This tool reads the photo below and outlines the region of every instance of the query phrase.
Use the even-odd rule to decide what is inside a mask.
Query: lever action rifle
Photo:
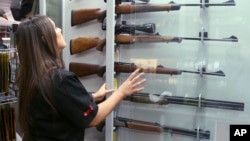
[[[221,41],[234,42],[238,42],[238,40],[236,36],[232,36],[228,38],[216,39],[209,38],[203,37],[205,38],[198,37],[200,38],[186,37],[182,37],[164,36],[160,36],[157,32],[156,34],[148,35],[133,35],[123,34],[119,34],[115,36],[115,42],[121,44],[131,44],[143,42],[175,42],[179,43],[182,42],[183,38],[185,40],[191,40],[208,41]]]
[[[119,127],[123,127],[131,129],[139,130],[144,131],[156,132],[160,133],[164,132],[168,132],[171,134],[177,134],[189,136],[194,137],[198,137],[201,139],[209,139],[210,137],[210,131],[206,130],[199,129],[199,132],[197,129],[193,130],[177,127],[162,125],[158,124],[160,123],[155,123],[138,120],[131,119],[120,117],[115,117],[114,120],[114,126]]]
[[[169,11],[180,10],[181,6],[200,6],[204,5],[209,6],[231,6],[235,5],[235,4],[234,0],[229,0],[229,1],[221,3],[218,3],[214,4],[210,3],[200,4],[202,3],[196,4],[176,4],[173,2],[172,2],[168,4],[120,4],[115,6],[115,13],[118,14],[129,14],[133,13],[150,12]],[[102,10],[99,8],[89,8],[85,9],[75,9],[71,11],[71,26],[72,26],[83,23],[93,20],[97,19],[99,22],[103,22],[106,16],[106,10]]]
[[[124,100],[129,101],[140,103],[149,104],[156,104],[163,105],[172,104],[176,104],[192,106],[200,107],[217,108],[223,109],[232,110],[244,111],[244,103],[240,102],[235,102],[216,100],[206,99],[201,97],[193,98],[188,97],[172,96],[156,94],[142,93],[137,93],[135,94],[134,94],[125,98],[124,99]]]
[[[116,62],[115,61],[114,67],[114,71],[117,73],[130,73],[134,71],[138,68],[140,68],[142,72],[147,73],[165,74],[174,75],[181,75],[183,72],[188,73],[192,73],[204,75],[205,75],[224,76],[226,75],[222,72],[224,71],[209,72],[201,71],[195,71],[183,70],[171,68],[164,68],[164,67],[160,65],[155,68],[149,68],[151,67],[145,68],[141,68],[143,67],[138,66],[134,63]],[[101,77],[103,76],[106,70],[106,67],[104,66],[93,64],[84,63],[70,62],[69,66],[69,70],[73,72],[80,77],[96,74]]]

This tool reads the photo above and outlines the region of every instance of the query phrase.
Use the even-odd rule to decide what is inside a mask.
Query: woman
[[[64,69],[64,65],[61,56],[60,58],[61,51],[65,48],[66,44],[64,39],[61,33],[61,29],[55,26],[54,22],[48,17],[40,15],[36,15],[36,16],[26,19],[20,23],[16,32],[16,38],[20,64],[20,70],[17,82],[19,89],[19,119],[22,131],[24,133],[23,140],[28,141],[83,141],[85,128],[98,125],[119,103],[123,98],[144,89],[141,85],[145,82],[145,79],[141,79],[144,73],[139,73],[138,69],[130,75],[116,91],[111,89],[107,90],[105,88],[105,84],[95,93],[92,95],[88,94],[88,93],[75,74]],[[95,102],[104,98],[106,94],[112,92],[114,93],[103,102],[102,102],[97,105]]]

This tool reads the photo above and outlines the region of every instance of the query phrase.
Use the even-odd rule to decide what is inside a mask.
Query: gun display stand
[[[208,38],[216,35],[221,36],[227,33],[229,28],[234,33],[239,33],[237,28],[231,27],[233,23],[237,25],[238,20],[232,20],[232,17],[238,17],[230,6],[235,6],[234,0],[227,0],[221,3],[204,0],[191,0],[186,3],[181,4],[164,2],[160,0],[153,1],[145,0],[125,0],[105,1],[105,5],[102,8],[107,10],[107,16],[101,26],[102,32],[106,32],[106,67],[100,60],[101,58],[94,54],[97,52],[89,50],[86,54],[76,55],[66,59],[70,60],[68,64],[74,64],[71,62],[87,63],[82,60],[85,60],[91,64],[107,68],[106,72],[106,80],[109,89],[113,87],[117,88],[129,74],[114,67],[117,62],[125,62],[137,64],[129,67],[130,69],[137,65],[148,72],[145,76],[147,80],[144,92],[135,94],[127,99],[124,99],[121,103],[107,119],[105,129],[106,141],[140,140],[147,141],[154,140],[158,141],[169,140],[178,140],[189,141],[191,135],[191,140],[202,141],[200,140],[226,141],[230,139],[220,139],[226,137],[218,137],[219,133],[215,133],[223,128],[216,123],[228,125],[234,122],[241,122],[241,120],[231,118],[226,116],[232,113],[240,117],[250,117],[244,112],[244,103],[231,101],[230,98],[236,101],[242,101],[241,97],[235,96],[235,88],[241,84],[235,86],[232,81],[237,80],[241,82],[238,78],[236,74],[232,73],[231,64],[236,64],[239,53],[237,48],[223,48],[234,42],[238,42],[237,36],[232,36],[229,38]],[[95,34],[94,30],[88,30],[88,24],[71,27],[67,24],[70,18],[70,14],[66,14],[65,22],[67,26],[64,30],[71,28],[73,35],[65,35],[69,39],[73,36],[78,36],[86,33],[93,32],[96,36],[100,36],[99,32]],[[184,73],[181,75],[166,75],[153,69],[161,69],[172,68],[177,68],[182,72],[191,72],[188,70],[195,70],[196,74]],[[84,8],[93,8],[94,6],[83,1],[66,2],[64,9],[70,8],[69,4],[74,2],[73,9]],[[148,22],[155,24],[155,29],[154,33],[143,33],[137,30],[138,25],[143,25],[143,31],[150,26],[144,24]],[[211,77],[205,74],[220,69],[222,63],[224,71],[216,71],[216,73],[225,72],[224,77]],[[178,130],[185,134],[175,135],[171,133],[172,127],[176,127],[183,130]],[[148,97],[150,93],[163,99],[157,101],[157,97],[153,100]],[[162,97],[161,92],[171,91],[172,95]],[[249,2],[241,1],[235,9],[241,10],[240,4]],[[135,12],[130,8],[139,8],[143,9]],[[90,59],[84,59],[92,53],[94,57]],[[77,71],[81,68],[89,68],[86,66],[77,66]],[[231,97],[224,98],[223,94],[231,94]],[[204,131],[208,131],[205,139],[202,135]],[[159,129],[157,134],[150,132],[155,129]],[[118,9],[126,7],[126,11],[122,12]],[[83,81],[91,81],[92,77],[88,77]],[[166,6],[171,6],[176,7],[166,10]],[[127,42],[121,42],[128,37],[131,37]],[[153,7],[158,5],[157,10],[152,11]],[[214,112],[218,113],[219,119],[215,117]],[[174,38],[172,40],[168,39],[172,34]],[[223,82],[223,86],[215,84]],[[155,62],[159,67],[152,66]],[[134,130],[135,128],[143,130],[138,131]],[[196,37],[190,36],[184,35],[196,35]],[[224,18],[229,21],[224,22]],[[167,131],[167,126],[171,128]],[[66,9],[65,13],[69,13]],[[164,131],[169,133],[161,133]],[[163,6],[161,10],[158,9]]]

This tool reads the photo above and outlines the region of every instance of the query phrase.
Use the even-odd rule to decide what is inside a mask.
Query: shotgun
[[[123,127],[131,129],[139,130],[144,131],[155,132],[160,133],[164,132],[168,132],[171,134],[176,134],[189,136],[194,137],[198,137],[201,139],[209,139],[210,137],[210,131],[206,130],[199,129],[199,131],[196,129],[194,130],[177,127],[162,125],[161,125],[158,123],[149,122],[138,120],[131,119],[120,117],[115,117],[114,120],[114,126],[117,127]]]
[[[222,3],[208,3],[188,4],[177,4],[173,2],[173,1],[168,4],[123,4],[119,4],[115,6],[115,13],[119,15],[120,14],[142,13],[147,12],[154,12],[167,11],[171,11],[180,10],[181,6],[227,6],[234,6],[235,4],[234,0],[230,0]],[[102,10],[99,8],[89,8],[85,9],[75,9],[71,11],[71,26],[72,26],[83,23],[93,20],[97,19],[99,22],[103,22],[106,16],[106,10]]]
[[[225,75],[223,71],[210,72],[200,71],[201,70],[195,71],[183,70],[171,68],[165,68],[161,65],[159,65],[155,68],[148,67],[148,68],[138,66],[134,63],[116,62],[115,61],[114,67],[114,71],[117,73],[130,73],[134,71],[138,68],[140,68],[142,72],[147,73],[165,74],[174,75],[181,75],[183,72],[188,73],[193,73],[203,75],[226,76]],[[103,76],[106,70],[106,66],[104,66],[93,64],[84,63],[70,62],[69,67],[69,71],[71,71],[73,72],[80,77],[96,74],[101,77]]]
[[[124,99],[124,100],[138,103],[151,104],[165,105],[170,104],[175,104],[200,107],[216,108],[229,110],[233,110],[244,111],[244,103],[240,102],[223,101],[219,100],[206,99],[201,97],[194,98],[188,97],[172,96],[156,94],[142,93],[138,93],[134,94],[125,98]]]
[[[217,41],[234,42],[238,42],[238,40],[236,36],[233,36],[233,35],[227,38],[218,39],[214,39],[205,37],[204,38],[198,37],[200,38],[188,37],[182,37],[166,36],[162,36],[157,33],[153,35],[139,35],[119,34],[115,36],[115,42],[121,44],[131,44],[143,42],[167,42],[165,43],[171,42],[175,42],[179,43],[183,41],[181,40],[190,40],[207,41]]]

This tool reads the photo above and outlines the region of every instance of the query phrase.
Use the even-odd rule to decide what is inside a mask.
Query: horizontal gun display
[[[158,123],[149,122],[138,120],[131,119],[120,117],[115,117],[114,120],[114,126],[117,127],[123,127],[131,129],[139,130],[143,131],[158,132],[158,133],[167,132],[171,134],[176,134],[189,136],[193,137],[197,137],[197,136],[201,139],[209,139],[210,137],[210,131],[206,130],[199,129],[199,131],[196,129],[194,130],[177,127],[162,125],[161,125]]]
[[[166,36],[162,36],[158,34],[152,35],[133,35],[123,34],[119,34],[115,36],[115,42],[121,44],[130,44],[144,42],[167,42],[165,43],[171,42],[175,42],[179,43],[183,41],[181,40],[190,40],[207,41],[221,41],[234,42],[238,42],[238,41],[237,37],[233,36],[229,37],[230,38],[215,39],[204,37],[205,38],[198,37],[200,38],[188,37],[180,37]]]
[[[194,98],[188,97],[172,96],[156,94],[142,93],[137,93],[135,94],[134,94],[125,98],[124,100],[130,101],[138,103],[151,104],[165,105],[170,104],[175,104],[193,106],[200,107],[217,108],[222,109],[233,110],[244,111],[244,103],[240,102],[223,101],[219,100],[206,99],[201,97]]]
[[[134,71],[138,68],[140,68],[142,72],[147,73],[165,74],[174,75],[180,75],[184,72],[185,73],[191,73],[203,75],[224,76],[226,75],[222,72],[224,71],[209,72],[201,71],[193,71],[185,70],[170,68],[166,68],[160,65],[154,68],[150,67],[143,67],[138,66],[134,63],[116,62],[115,61],[114,67],[114,71],[117,73],[130,73]],[[106,70],[106,66],[104,66],[93,64],[84,63],[70,62],[69,66],[69,70],[73,72],[80,77],[96,74],[101,77],[103,76]]]
[[[172,2],[168,4],[120,4],[115,6],[115,13],[118,14],[129,14],[133,13],[152,12],[167,11],[180,10],[181,6],[227,6],[234,6],[235,4],[236,3],[232,0],[229,0],[229,1],[221,3],[207,3],[201,4],[203,3],[193,4],[177,4],[173,2]],[[102,10],[99,8],[89,8],[85,9],[75,9],[71,11],[71,26],[72,26],[83,23],[93,20],[97,19],[99,22],[103,22],[106,16],[106,10]]]

